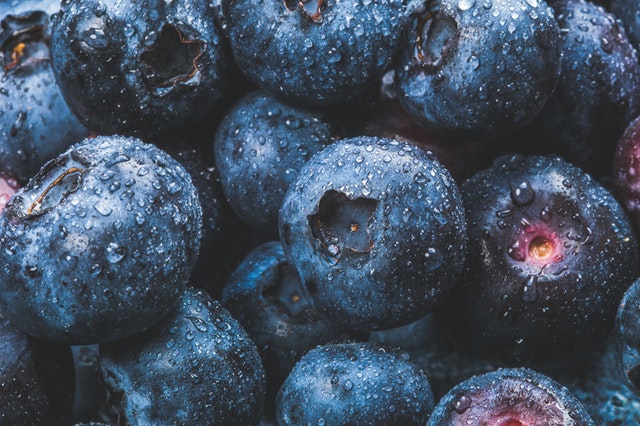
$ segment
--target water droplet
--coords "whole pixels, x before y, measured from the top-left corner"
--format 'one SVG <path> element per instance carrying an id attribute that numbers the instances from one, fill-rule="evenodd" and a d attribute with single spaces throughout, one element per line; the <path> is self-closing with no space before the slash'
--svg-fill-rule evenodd
<path id="1" fill-rule="evenodd" d="M 106 256 L 107 260 L 111 263 L 117 263 L 121 261 L 126 256 L 127 250 L 123 247 L 115 243 L 110 243 L 106 249 Z"/>
<path id="2" fill-rule="evenodd" d="M 79 42 L 96 50 L 107 50 L 110 46 L 111 40 L 109 35 L 103 28 L 99 27 L 92 27 L 82 32 L 81 40 Z"/>
<path id="3" fill-rule="evenodd" d="M 538 5 L 538 1 L 536 0 L 526 0 L 526 3 L 532 7 L 537 7 Z"/>
<path id="4" fill-rule="evenodd" d="M 427 180 L 426 176 L 421 172 L 417 172 L 414 176 L 413 180 L 415 181 L 413 182 L 420 184 L 424 184 Z"/>
<path id="5" fill-rule="evenodd" d="M 346 391 L 350 391 L 353 387 L 353 383 L 349 380 L 345 380 L 344 384 L 344 388 Z"/>
<path id="6" fill-rule="evenodd" d="M 476 2 L 475 0 L 459 0 L 458 3 L 458 7 L 461 11 L 465 11 L 475 6 Z"/>
<path id="7" fill-rule="evenodd" d="M 207 332 L 208 328 L 205 322 L 201 318 L 197 317 L 190 316 L 188 318 L 197 330 L 203 332 Z"/>
<path id="8" fill-rule="evenodd" d="M 472 55 L 468 58 L 468 62 L 472 69 L 474 70 L 478 68 L 480 64 L 480 61 L 478 57 L 474 55 Z"/>
<path id="9" fill-rule="evenodd" d="M 95 210 L 99 212 L 101 215 L 105 216 L 109 216 L 112 212 L 113 211 L 109 205 L 103 201 L 102 200 L 95 204 L 94 206 Z"/>
<path id="10" fill-rule="evenodd" d="M 511 193 L 511 199 L 515 205 L 521 207 L 527 205 L 531 203 L 535 200 L 535 193 L 528 181 L 524 181 L 517 183 L 510 183 Z"/>
<path id="11" fill-rule="evenodd" d="M 521 288 L 520 296 L 522 300 L 527 303 L 531 303 L 536 301 L 538 297 L 538 293 L 537 284 L 538 277 L 534 275 L 530 275 L 526 280 Z"/>
<path id="12" fill-rule="evenodd" d="M 461 395 L 454 403 L 454 409 L 457 413 L 461 414 L 465 412 L 471 405 L 472 401 L 471 398 L 465 395 Z"/>

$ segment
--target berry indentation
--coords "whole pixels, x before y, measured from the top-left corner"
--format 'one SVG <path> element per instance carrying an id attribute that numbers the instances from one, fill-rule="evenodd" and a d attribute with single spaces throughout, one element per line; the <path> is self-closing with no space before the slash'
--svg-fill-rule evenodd
<path id="1" fill-rule="evenodd" d="M 263 295 L 268 299 L 283 313 L 289 318 L 294 318 L 298 317 L 304 312 L 311 310 L 311 304 L 302 293 L 301 282 L 293 269 L 287 263 L 280 263 L 278 266 L 278 279 L 270 282 L 270 285 L 264 288 Z"/>
<path id="2" fill-rule="evenodd" d="M 314 22 L 320 22 L 322 18 L 322 12 L 324 5 L 324 0 L 284 0 L 285 7 L 290 11 L 300 10 Z"/>
<path id="3" fill-rule="evenodd" d="M 538 261 L 546 261 L 550 260 L 554 252 L 554 245 L 552 241 L 542 236 L 538 236 L 531 241 L 529 245 L 529 255 Z"/>
<path id="4" fill-rule="evenodd" d="M 2 65 L 5 72 L 9 72 L 29 63 L 50 60 L 47 30 L 48 15 L 40 11 L 24 15 L 15 16 L 11 15 L 7 17 L 0 22 L 1 31 L 0 40 L 1 45 L 0 50 Z"/>
<path id="5" fill-rule="evenodd" d="M 186 82 L 195 77 L 198 72 L 198 61 L 202 54 L 204 43 L 200 40 L 187 39 L 179 29 L 169 24 L 165 24 L 162 28 L 160 34 L 151 49 L 144 51 L 141 55 L 141 59 L 149 68 L 151 73 L 148 77 L 153 87 L 160 88 L 165 88 L 172 87 L 180 83 Z"/>
<path id="6" fill-rule="evenodd" d="M 5 213 L 10 220 L 17 220 L 40 216 L 62 203 L 68 195 L 76 191 L 80 186 L 84 177 L 85 166 L 76 161 L 69 155 L 64 155 L 45 164 L 38 174 L 32 178 L 22 191 L 14 196 L 5 206 Z"/>
<path id="7" fill-rule="evenodd" d="M 369 234 L 369 227 L 378 204 L 378 200 L 362 197 L 351 199 L 343 193 L 333 190 L 329 190 L 323 195 L 318 204 L 317 213 L 307 216 L 313 237 L 320 242 L 320 247 L 326 257 L 337 262 L 345 252 L 358 253 L 369 253 L 375 245 Z"/>
<path id="8" fill-rule="evenodd" d="M 457 24 L 452 18 L 437 12 L 427 12 L 422 19 L 418 21 L 416 29 L 413 60 L 416 65 L 427 72 L 434 72 L 444 64 L 448 58 L 453 52 L 457 43 Z"/>

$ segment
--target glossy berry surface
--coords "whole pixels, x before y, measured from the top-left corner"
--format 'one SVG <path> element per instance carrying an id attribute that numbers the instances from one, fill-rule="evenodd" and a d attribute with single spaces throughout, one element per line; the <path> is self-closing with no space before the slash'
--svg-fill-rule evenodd
<path id="1" fill-rule="evenodd" d="M 615 17 L 602 8 L 583 0 L 564 0 L 553 2 L 556 18 L 561 29 L 563 58 L 561 75 L 557 87 L 532 129 L 544 132 L 537 138 L 552 142 L 554 152 L 563 156 L 569 161 L 594 174 L 610 174 L 616 143 L 626 127 L 640 112 L 640 66 L 636 52 Z"/>
<path id="2" fill-rule="evenodd" d="M 626 292 L 619 306 L 618 312 L 616 317 L 617 357 L 618 364 L 623 377 L 625 377 L 627 385 L 636 392 L 640 394 L 640 323 L 638 319 L 640 315 L 640 281 L 636 280 L 633 284 Z"/>
<path id="3" fill-rule="evenodd" d="M 434 401 L 428 380 L 421 369 L 402 350 L 386 348 L 372 343 L 345 343 L 321 346 L 307 353 L 294 368 L 278 394 L 276 419 L 279 425 L 322 424 L 346 424 L 360 424 L 383 425 L 387 424 L 424 425 L 434 405 Z"/>
<path id="4" fill-rule="evenodd" d="M 49 163 L 7 203 L 0 219 L 0 261 L 4 266 L 0 272 L 0 306 L 22 330 L 40 338 L 76 344 L 90 344 L 124 337 L 144 330 L 160 319 L 175 303 L 185 286 L 198 254 L 201 231 L 201 208 L 190 177 L 181 165 L 163 151 L 138 139 L 119 137 L 99 137 L 78 143 Z"/>
<path id="5" fill-rule="evenodd" d="M 477 1 L 442 0 L 426 3 L 411 13 L 411 22 L 401 45 L 401 54 L 396 66 L 398 94 L 401 105 L 413 119 L 432 131 L 443 134 L 450 138 L 491 138 L 506 134 L 531 121 L 541 110 L 554 89 L 560 73 L 560 40 L 559 29 L 551 10 L 544 1 L 509 0 Z"/>
<path id="6" fill-rule="evenodd" d="M 255 342 L 264 362 L 273 397 L 295 364 L 308 351 L 319 345 L 329 343 L 346 335 L 337 328 L 314 307 L 304 295 L 301 283 L 294 269 L 287 263 L 281 244 L 275 241 L 262 244 L 247 255 L 226 283 L 221 299 L 223 304 L 243 326 Z"/>
<path id="7" fill-rule="evenodd" d="M 57 82 L 70 108 L 90 129 L 101 133 L 134 135 L 153 141 L 196 128 L 206 123 L 224 99 L 224 90 L 231 63 L 230 54 L 217 26 L 212 8 L 208 3 L 196 1 L 165 2 L 157 0 L 147 0 L 135 2 L 84 0 L 64 1 L 61 12 L 53 16 L 51 43 L 52 63 Z"/>
<path id="8" fill-rule="evenodd" d="M 522 363 L 534 360 L 568 359 L 576 349 L 604 338 L 611 330 L 618 303 L 637 273 L 638 249 L 632 229 L 621 207 L 608 191 L 581 170 L 558 157 L 516 156 L 498 158 L 492 167 L 473 176 L 461 186 L 468 223 L 467 263 L 462 281 L 454 290 L 443 312 L 461 338 L 464 345 L 510 362 Z"/>
<path id="9" fill-rule="evenodd" d="M 330 128 L 320 113 L 288 105 L 260 92 L 252 92 L 239 101 L 225 116 L 217 130 L 213 147 L 215 158 L 223 188 L 230 205 L 241 220 L 269 235 L 277 238 L 278 215 L 285 193 L 292 181 L 297 177 L 299 170 L 308 160 L 314 154 L 332 141 Z"/>
<path id="10" fill-rule="evenodd" d="M 262 363 L 254 344 L 239 323 L 217 302 L 204 293 L 189 288 L 185 292 L 176 309 L 158 324 L 143 333 L 124 340 L 101 345 L 102 360 L 101 365 L 103 381 L 110 393 L 110 398 L 121 419 L 129 424 L 224 425 L 257 425 L 260 418 L 264 396 L 265 377 Z"/>
<path id="11" fill-rule="evenodd" d="M 521 369 L 500 369 L 483 375 L 475 376 L 451 389 L 437 404 L 427 425 L 432 426 L 446 425 L 451 426 L 482 425 L 517 426 L 596 426 L 582 405 L 567 389 L 548 377 L 535 371 L 523 368 Z"/>
<path id="12" fill-rule="evenodd" d="M 625 29 L 626 34 L 633 45 L 637 50 L 640 45 L 640 20 L 638 19 L 640 15 L 640 6 L 636 0 L 611 0 L 610 7 L 607 9 L 621 21 Z"/>
<path id="13" fill-rule="evenodd" d="M 236 63 L 250 81 L 264 91 L 293 103 L 318 105 L 335 104 L 349 100 L 375 82 L 390 65 L 398 47 L 399 39 L 406 21 L 405 4 L 398 0 L 377 0 L 362 2 L 354 0 L 288 0 L 279 2 L 268 0 L 249 0 L 235 1 L 223 0 L 222 5 L 223 16 L 227 24 L 230 43 Z"/>
<path id="14" fill-rule="evenodd" d="M 465 220 L 459 190 L 449 173 L 431 154 L 407 143 L 382 138 L 361 137 L 337 141 L 315 155 L 301 170 L 298 179 L 289 187 L 280 214 L 280 234 L 287 261 L 296 268 L 307 293 L 315 305 L 340 327 L 365 331 L 388 328 L 418 319 L 440 303 L 456 281 L 464 260 L 465 234 Z"/>
<path id="15" fill-rule="evenodd" d="M 54 8 L 55 1 L 30 1 L 15 7 L 0 5 L 0 76 L 0 92 L 2 96 L 3 108 L 0 117 L 0 149 L 1 167 L 3 172 L 24 183 L 47 161 L 58 155 L 72 144 L 88 135 L 88 131 L 69 110 L 56 84 L 51 66 L 51 58 L 49 50 L 50 32 L 49 15 Z"/>
<path id="16" fill-rule="evenodd" d="M 622 205 L 630 217 L 633 226 L 636 232 L 640 231 L 640 118 L 636 118 L 633 122 L 631 122 L 619 140 L 615 151 L 612 174 L 615 191 Z"/>

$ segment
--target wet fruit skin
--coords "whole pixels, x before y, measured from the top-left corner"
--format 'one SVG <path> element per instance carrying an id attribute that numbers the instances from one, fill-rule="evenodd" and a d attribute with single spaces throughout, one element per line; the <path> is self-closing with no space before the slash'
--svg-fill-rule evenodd
<path id="1" fill-rule="evenodd" d="M 264 401 L 265 375 L 263 366 L 254 343 L 238 322 L 216 301 L 212 300 L 205 292 L 187 288 L 176 309 L 159 323 L 143 333 L 127 339 L 101 345 L 101 361 L 102 379 L 110 394 L 110 401 L 120 415 L 120 419 L 128 424 L 225 425 L 258 425 Z"/>
<path id="2" fill-rule="evenodd" d="M 515 364 L 556 361 L 566 362 L 590 345 L 598 342 L 610 333 L 619 301 L 636 276 L 638 261 L 637 243 L 631 227 L 621 207 L 609 192 L 581 170 L 557 157 L 515 155 L 498 158 L 493 166 L 473 176 L 461 186 L 468 225 L 467 263 L 460 284 L 455 287 L 441 312 L 447 323 L 451 325 L 464 347 Z"/>
<path id="3" fill-rule="evenodd" d="M 615 332 L 616 340 L 616 356 L 621 376 L 625 378 L 626 385 L 636 393 L 640 393 L 640 325 L 638 321 L 640 314 L 640 280 L 636 280 L 633 284 L 626 292 L 619 306 L 616 319 L 616 328 Z"/>
<path id="4" fill-rule="evenodd" d="M 608 10 L 613 14 L 621 21 L 625 29 L 626 34 L 636 50 L 640 47 L 640 23 L 638 20 L 638 14 L 640 10 L 638 3 L 634 0 L 611 0 Z"/>
<path id="5" fill-rule="evenodd" d="M 30 425 L 43 424 L 58 425 L 69 424 L 71 411 L 73 406 L 73 384 L 74 376 L 72 355 L 69 346 L 36 340 L 27 335 L 10 323 L 6 315 L 0 314 L 0 425 Z"/>
<path id="6" fill-rule="evenodd" d="M 561 73 L 557 88 L 532 126 L 531 131 L 536 133 L 539 140 L 551 142 L 553 152 L 592 174 L 606 176 L 610 175 L 616 143 L 630 122 L 640 114 L 640 67 L 637 54 L 616 18 L 600 7 L 584 0 L 564 0 L 551 3 L 561 30 L 563 59 Z"/>
<path id="7" fill-rule="evenodd" d="M 459 191 L 448 171 L 429 153 L 407 143 L 375 137 L 360 137 L 337 141 L 316 154 L 301 170 L 296 181 L 289 188 L 280 212 L 280 235 L 287 261 L 296 268 L 306 292 L 315 305 L 332 321 L 342 328 L 362 331 L 389 328 L 418 319 L 440 304 L 458 278 L 464 260 L 465 222 Z"/>
<path id="8" fill-rule="evenodd" d="M 24 331 L 39 338 L 75 344 L 92 344 L 120 338 L 140 332 L 160 320 L 174 304 L 184 289 L 198 254 L 201 231 L 201 207 L 190 177 L 181 165 L 163 151 L 138 139 L 113 136 L 83 140 L 50 162 L 11 199 L 0 219 L 0 263 L 4 266 L 0 272 L 0 308 Z"/>
<path id="9" fill-rule="evenodd" d="M 302 166 L 314 154 L 332 141 L 330 128 L 319 112 L 286 104 L 262 92 L 254 91 L 243 98 L 228 111 L 217 129 L 213 146 L 216 164 L 218 168 L 223 189 L 232 208 L 241 220 L 273 238 L 277 238 L 278 213 L 286 191 Z"/>
<path id="10" fill-rule="evenodd" d="M 55 1 L 33 1 L 10 8 L 6 2 L 0 5 L 0 17 L 2 24 L 0 35 L 0 90 L 3 106 L 0 116 L 0 154 L 3 172 L 24 183 L 47 161 L 56 156 L 74 143 L 87 136 L 89 132 L 69 110 L 56 84 L 51 66 L 49 47 L 50 31 L 49 15 L 52 11 Z"/>
<path id="11" fill-rule="evenodd" d="M 319 345 L 338 340 L 348 335 L 335 326 L 326 318 L 307 300 L 302 292 L 302 286 L 295 271 L 286 261 L 280 241 L 272 241 L 261 245 L 249 253 L 227 281 L 221 299 L 222 303 L 244 327 L 255 342 L 265 365 L 270 393 L 274 397 L 293 367 L 307 351 Z"/>
<path id="12" fill-rule="evenodd" d="M 343 343 L 320 346 L 308 352 L 294 368 L 278 393 L 276 419 L 278 425 L 290 425 L 313 424 L 424 425 L 434 405 L 433 395 L 427 378 L 422 370 L 403 351 L 370 343 Z"/>
<path id="13" fill-rule="evenodd" d="M 400 35 L 404 29 L 406 18 L 404 2 L 396 0 L 381 0 L 362 2 L 354 0 L 318 0 L 304 1 L 288 0 L 283 2 L 243 0 L 226 0 L 222 2 L 223 16 L 228 26 L 228 34 L 233 55 L 238 66 L 252 83 L 265 92 L 294 104 L 319 105 L 332 105 L 347 101 L 376 83 L 378 79 L 390 65 L 398 47 Z"/>
<path id="14" fill-rule="evenodd" d="M 507 0 L 477 1 L 442 0 L 426 3 L 411 13 L 409 28 L 401 43 L 399 59 L 395 66 L 400 104 L 414 120 L 430 130 L 451 139 L 489 139 L 508 134 L 532 121 L 541 110 L 554 89 L 560 73 L 560 38 L 558 26 L 551 10 L 544 1 Z"/>
<path id="15" fill-rule="evenodd" d="M 102 134 L 123 134 L 140 136 L 151 143 L 207 126 L 225 98 L 231 59 L 228 48 L 217 25 L 212 7 L 207 2 L 145 0 L 134 3 L 121 1 L 75 0 L 62 3 L 62 11 L 52 17 L 51 49 L 53 70 L 62 93 L 70 108 L 87 127 Z"/>
<path id="16" fill-rule="evenodd" d="M 621 137 L 618 141 L 614 157 L 612 177 L 615 193 L 629 216 L 632 224 L 637 233 L 640 231 L 640 187 L 638 184 L 640 180 L 640 118 L 636 118 L 633 122 L 630 123 Z"/>
<path id="17" fill-rule="evenodd" d="M 427 424 L 429 426 L 464 426 L 469 425 L 532 426 L 542 425 L 549 426 L 595 426 L 595 424 L 581 403 L 565 388 L 545 375 L 529 369 L 521 368 L 517 369 L 501 369 L 481 375 L 475 376 L 459 384 L 449 391 L 437 404 Z"/>

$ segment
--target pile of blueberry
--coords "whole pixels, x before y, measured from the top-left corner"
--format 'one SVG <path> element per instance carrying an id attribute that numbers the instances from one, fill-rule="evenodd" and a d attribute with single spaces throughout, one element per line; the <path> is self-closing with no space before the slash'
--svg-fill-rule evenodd
<path id="1" fill-rule="evenodd" d="M 640 3 L 631 0 L 282 0 L 0 0 L 0 425 L 406 425 L 575 426 L 640 424 L 640 64 Z"/>

